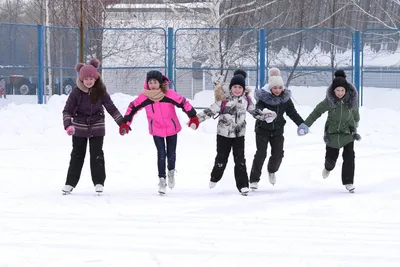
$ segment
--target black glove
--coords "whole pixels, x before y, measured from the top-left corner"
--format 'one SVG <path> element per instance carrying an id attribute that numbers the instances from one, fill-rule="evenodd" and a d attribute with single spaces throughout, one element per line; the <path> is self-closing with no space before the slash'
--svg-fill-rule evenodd
<path id="1" fill-rule="evenodd" d="M 352 135 L 354 140 L 356 141 L 360 141 L 362 139 L 360 135 L 357 133 L 353 133 Z"/>
<path id="2" fill-rule="evenodd" d="M 327 144 L 330 142 L 330 138 L 328 134 L 326 133 L 325 132 L 323 139 L 326 145 Z"/>

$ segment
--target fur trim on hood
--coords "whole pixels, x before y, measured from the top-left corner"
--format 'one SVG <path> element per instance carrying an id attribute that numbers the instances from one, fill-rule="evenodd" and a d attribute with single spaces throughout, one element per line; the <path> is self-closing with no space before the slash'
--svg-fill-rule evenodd
<path id="1" fill-rule="evenodd" d="M 278 96 L 275 95 L 271 92 L 267 90 L 261 89 L 257 89 L 255 92 L 255 99 L 263 102 L 269 105 L 276 106 L 287 102 L 292 96 L 292 95 L 291 91 L 287 89 L 282 91 L 282 93 Z"/>
<path id="2" fill-rule="evenodd" d="M 215 100 L 218 101 L 222 101 L 227 99 L 233 97 L 229 88 L 229 83 L 221 83 L 217 85 L 215 89 Z M 244 91 L 244 94 L 249 94 L 251 90 L 250 88 L 246 87 Z"/>
<path id="3" fill-rule="evenodd" d="M 349 83 L 348 89 L 345 96 L 344 95 L 344 99 L 348 108 L 349 109 L 353 109 L 357 107 L 358 105 L 358 95 L 357 91 L 353 85 Z M 340 99 L 337 98 L 331 85 L 330 85 L 327 90 L 326 97 L 328 101 L 329 107 L 334 108 L 339 104 Z"/>

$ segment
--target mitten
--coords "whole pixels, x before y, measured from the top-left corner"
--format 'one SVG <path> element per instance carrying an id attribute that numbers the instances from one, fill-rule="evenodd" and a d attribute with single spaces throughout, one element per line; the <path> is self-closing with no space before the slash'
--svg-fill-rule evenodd
<path id="1" fill-rule="evenodd" d="M 309 131 L 309 128 L 306 124 L 302 123 L 301 123 L 298 128 L 297 131 L 298 136 L 302 136 L 306 135 Z"/>
<path id="2" fill-rule="evenodd" d="M 199 121 L 198 117 L 196 116 L 191 118 L 190 119 L 190 120 L 188 124 L 188 126 L 194 130 L 196 130 L 198 127 L 200 122 Z"/>
<path id="3" fill-rule="evenodd" d="M 352 135 L 354 140 L 359 141 L 361 140 L 361 136 L 357 133 L 353 133 Z"/>
<path id="4" fill-rule="evenodd" d="M 258 109 L 255 109 L 255 111 L 253 117 L 258 120 L 264 120 L 264 115 L 262 111 Z"/>
<path id="5" fill-rule="evenodd" d="M 132 129 L 125 123 L 122 123 L 119 128 L 119 132 L 121 136 L 122 134 L 122 136 L 128 133 L 130 133 L 128 132 Z"/>
<path id="6" fill-rule="evenodd" d="M 66 129 L 66 133 L 70 136 L 75 134 L 75 127 L 71 125 L 70 127 L 69 125 Z"/>
<path id="7" fill-rule="evenodd" d="M 326 145 L 327 144 L 330 142 L 330 138 L 328 134 L 326 133 L 325 132 L 323 139 Z"/>
<path id="8" fill-rule="evenodd" d="M 264 118 L 264 120 L 268 123 L 270 123 L 275 120 L 277 116 L 276 112 L 270 110 L 266 108 L 265 107 L 262 111 Z"/>

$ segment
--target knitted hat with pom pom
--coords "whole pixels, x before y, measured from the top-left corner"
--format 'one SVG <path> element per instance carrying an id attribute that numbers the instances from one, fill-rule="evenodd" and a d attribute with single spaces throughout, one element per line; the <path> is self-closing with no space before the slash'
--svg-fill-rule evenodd
<path id="1" fill-rule="evenodd" d="M 284 87 L 284 82 L 281 76 L 280 70 L 277 68 L 272 68 L 269 70 L 268 83 L 268 89 L 270 90 L 274 87 L 280 87 L 280 86 Z"/>
<path id="2" fill-rule="evenodd" d="M 246 86 L 245 81 L 247 74 L 244 70 L 238 69 L 232 74 L 234 75 L 230 82 L 229 88 L 231 89 L 233 85 L 239 85 L 243 87 L 244 90 Z"/>
<path id="3" fill-rule="evenodd" d="M 94 58 L 93 60 L 92 58 L 88 64 L 80 63 L 78 63 L 75 67 L 75 69 L 78 73 L 79 71 L 79 78 L 82 82 L 85 78 L 89 78 L 89 77 L 93 78 L 97 80 L 99 78 L 99 74 L 97 71 L 98 66 L 99 68 L 100 62 L 100 61 Z"/>
<path id="4" fill-rule="evenodd" d="M 349 89 L 349 85 L 346 79 L 346 75 L 344 71 L 342 70 L 336 70 L 334 74 L 335 77 L 332 82 L 331 89 L 334 90 L 338 87 L 342 87 L 346 89 L 344 90 L 348 90 Z"/>

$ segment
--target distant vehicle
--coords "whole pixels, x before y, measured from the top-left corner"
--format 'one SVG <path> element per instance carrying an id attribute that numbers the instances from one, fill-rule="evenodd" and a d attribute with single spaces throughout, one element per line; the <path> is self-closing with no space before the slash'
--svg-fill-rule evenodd
<path id="1" fill-rule="evenodd" d="M 6 76 L 0 76 L 0 97 L 6 97 L 6 95 L 37 95 L 37 84 L 30 81 L 36 81 L 38 77 L 31 77 L 27 78 L 22 75 L 12 75 L 8 77 Z M 52 93 L 61 95 L 64 94 L 68 95 L 76 84 L 74 79 L 71 77 L 64 77 L 61 85 L 59 77 L 56 77 L 56 81 L 54 84 Z"/>
<path id="2" fill-rule="evenodd" d="M 27 78 L 22 75 L 10 75 L 8 81 L 4 76 L 3 78 L 5 85 L 6 91 L 6 95 L 36 95 L 36 88 L 37 88 L 36 84 L 31 83 L 31 81 Z"/>

